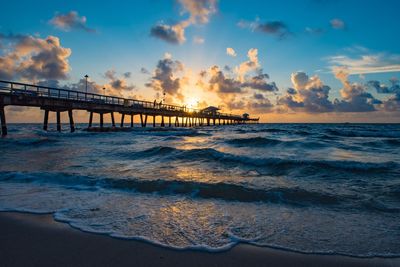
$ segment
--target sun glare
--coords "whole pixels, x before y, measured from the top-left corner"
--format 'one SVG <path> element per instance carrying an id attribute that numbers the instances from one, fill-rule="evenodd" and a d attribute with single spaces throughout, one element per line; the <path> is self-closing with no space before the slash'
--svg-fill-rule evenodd
<path id="1" fill-rule="evenodd" d="M 200 101 L 200 99 L 196 97 L 189 97 L 186 102 L 188 108 L 198 108 Z"/>

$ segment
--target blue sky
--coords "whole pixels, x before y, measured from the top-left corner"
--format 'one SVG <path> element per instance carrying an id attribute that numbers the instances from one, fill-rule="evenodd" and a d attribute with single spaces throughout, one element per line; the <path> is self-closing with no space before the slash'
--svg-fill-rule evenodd
<path id="1" fill-rule="evenodd" d="M 396 65 L 400 63 L 398 13 L 400 1 L 346 1 L 342 0 L 262 1 L 249 0 L 243 1 L 221 0 L 215 2 L 215 10 L 207 16 L 207 22 L 192 23 L 185 28 L 185 41 L 181 43 L 170 43 L 149 33 L 155 25 L 174 25 L 189 19 L 191 14 L 181 2 L 172 0 L 132 1 L 116 1 L 104 3 L 97 1 L 27 1 L 4 1 L 0 21 L 0 32 L 4 35 L 31 35 L 37 38 L 45 38 L 49 35 L 59 37 L 62 47 L 70 48 L 72 53 L 68 58 L 69 70 L 66 78 L 61 79 L 61 84 L 77 82 L 85 73 L 98 83 L 106 83 L 107 79 L 103 74 L 108 70 L 113 70 L 118 74 L 132 72 L 126 82 L 136 85 L 135 94 L 149 98 L 155 94 L 154 88 L 144 85 L 151 81 L 158 62 L 168 53 L 192 72 L 197 73 L 217 64 L 221 69 L 227 64 L 233 68 L 247 60 L 247 52 L 252 48 L 256 48 L 258 52 L 259 69 L 269 75 L 269 82 L 275 82 L 279 90 L 265 94 L 274 102 L 277 95 L 284 95 L 287 88 L 294 86 L 291 80 L 291 74 L 295 72 L 305 72 L 309 77 L 317 75 L 323 83 L 330 86 L 329 99 L 339 98 L 341 94 L 342 82 L 336 78 L 331 69 L 333 57 L 340 56 L 346 63 L 363 64 L 355 61 L 363 56 L 381 55 L 375 64 L 381 67 L 393 65 L 390 72 L 369 73 L 376 71 L 369 69 L 360 75 L 349 72 L 349 82 L 366 83 L 370 80 L 377 80 L 387 85 L 390 78 L 400 78 L 400 72 Z M 79 18 L 86 17 L 85 27 L 96 31 L 90 32 L 75 27 L 65 30 L 52 24 L 51 20 L 60 15 L 67 14 L 72 11 L 76 11 Z M 274 33 L 259 31 L 256 25 L 263 25 L 271 22 L 280 22 L 283 26 L 284 36 Z M 233 48 L 238 56 L 232 57 L 225 53 L 228 47 Z M 383 99 L 389 95 L 374 94 L 375 99 Z M 343 23 L 337 27 L 332 25 L 334 19 Z M 143 74 L 140 70 L 143 66 L 151 74 Z M 194 38 L 205 40 L 200 44 L 194 43 Z M 177 95 L 171 94 L 171 101 L 177 101 Z M 241 21 L 248 24 L 244 27 L 237 26 Z M 0 55 L 4 55 L 7 51 L 3 49 Z M 374 93 L 372 88 L 364 88 Z"/>

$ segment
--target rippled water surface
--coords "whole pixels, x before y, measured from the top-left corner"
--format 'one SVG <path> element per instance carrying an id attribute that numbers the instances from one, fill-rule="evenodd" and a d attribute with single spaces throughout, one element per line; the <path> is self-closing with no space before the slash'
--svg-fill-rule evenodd
<path id="1" fill-rule="evenodd" d="M 9 126 L 9 136 L 0 140 L 0 210 L 26 211 L 40 213 L 53 213 L 57 220 L 68 222 L 74 227 L 87 231 L 108 234 L 116 237 L 142 239 L 169 247 L 214 250 L 226 249 L 240 242 L 276 247 L 305 252 L 343 254 L 361 256 L 400 256 L 400 124 L 266 124 L 192 128 L 135 128 L 131 131 L 102 133 L 91 133 L 82 130 L 86 125 L 78 125 L 81 129 L 74 133 L 43 132 L 39 124 L 20 124 Z"/>

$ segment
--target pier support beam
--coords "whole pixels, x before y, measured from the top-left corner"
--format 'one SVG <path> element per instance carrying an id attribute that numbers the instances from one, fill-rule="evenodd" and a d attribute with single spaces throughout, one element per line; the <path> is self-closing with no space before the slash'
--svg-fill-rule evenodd
<path id="1" fill-rule="evenodd" d="M 210 118 L 207 118 L 207 126 L 210 126 Z"/>
<path id="2" fill-rule="evenodd" d="M 73 114 L 72 110 L 68 110 L 68 113 L 70 125 L 70 129 L 71 133 L 75 132 L 75 126 L 73 118 Z"/>
<path id="3" fill-rule="evenodd" d="M 91 128 L 92 127 L 93 117 L 93 112 L 90 112 L 89 120 L 89 124 L 88 127 Z"/>
<path id="4" fill-rule="evenodd" d="M 146 114 L 143 120 L 143 114 L 140 114 L 141 125 L 142 127 L 146 127 L 147 121 L 147 116 Z"/>
<path id="5" fill-rule="evenodd" d="M 4 106 L 1 106 L 0 109 L 0 113 L 1 129 L 1 134 L 2 136 L 6 136 L 8 134 L 6 122 Z"/>
<path id="6" fill-rule="evenodd" d="M 179 127 L 179 117 L 175 117 L 175 127 Z"/>
<path id="7" fill-rule="evenodd" d="M 104 124 L 104 114 L 102 113 L 100 113 L 100 128 L 103 128 Z"/>
<path id="8" fill-rule="evenodd" d="M 156 117 L 157 116 L 153 115 L 153 127 L 156 127 Z"/>
<path id="9" fill-rule="evenodd" d="M 134 126 L 134 116 L 135 115 L 131 114 L 131 128 L 135 127 Z"/>
<path id="10" fill-rule="evenodd" d="M 57 123 L 57 131 L 60 132 L 61 132 L 61 122 L 60 111 L 56 111 Z"/>
<path id="11" fill-rule="evenodd" d="M 44 118 L 43 129 L 45 131 L 49 130 L 48 129 L 48 124 L 49 110 L 45 110 Z"/>
<path id="12" fill-rule="evenodd" d="M 161 127 L 165 127 L 164 117 L 162 114 L 161 119 Z"/>
<path id="13" fill-rule="evenodd" d="M 120 126 L 121 128 L 124 127 L 124 120 L 125 114 L 122 114 L 121 117 L 121 122 Z"/>
<path id="14" fill-rule="evenodd" d="M 109 113 L 111 114 L 112 126 L 113 127 L 115 127 L 115 122 L 114 113 L 113 112 Z"/>

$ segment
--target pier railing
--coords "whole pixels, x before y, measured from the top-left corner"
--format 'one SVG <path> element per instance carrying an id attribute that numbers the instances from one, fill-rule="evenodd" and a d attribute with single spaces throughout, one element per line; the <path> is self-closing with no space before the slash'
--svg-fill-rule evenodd
<path id="1" fill-rule="evenodd" d="M 144 109 L 155 109 L 180 112 L 184 112 L 196 114 L 202 114 L 202 110 L 175 105 L 139 100 L 119 97 L 94 93 L 89 93 L 81 91 L 67 89 L 63 89 L 45 86 L 0 80 L 0 92 L 5 92 L 14 95 L 20 95 L 36 97 L 41 97 L 63 99 L 75 101 L 81 101 L 91 103 L 113 105 Z M 217 113 L 218 116 L 229 116 L 229 117 L 241 119 L 243 116 L 225 113 Z"/>

